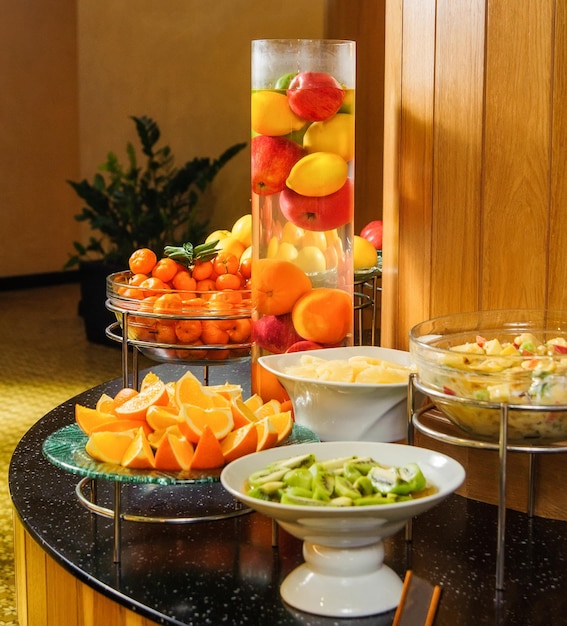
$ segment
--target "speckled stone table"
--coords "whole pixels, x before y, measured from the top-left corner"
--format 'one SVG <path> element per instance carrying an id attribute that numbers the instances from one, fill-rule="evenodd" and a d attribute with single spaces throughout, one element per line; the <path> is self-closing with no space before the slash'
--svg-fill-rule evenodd
<path id="1" fill-rule="evenodd" d="M 219 521 L 178 524 L 122 522 L 121 563 L 113 563 L 113 520 L 94 515 L 81 505 L 74 491 L 79 477 L 56 468 L 42 456 L 41 447 L 47 435 L 72 422 L 75 401 L 92 406 L 102 392 L 113 393 L 122 385 L 120 379 L 86 392 L 51 411 L 27 432 L 14 452 L 9 473 L 10 490 L 18 522 L 44 552 L 74 578 L 116 604 L 136 612 L 145 622 L 183 626 L 256 624 L 261 625 L 391 625 L 393 613 L 358 619 L 332 619 L 299 613 L 282 602 L 278 587 L 283 578 L 302 561 L 301 543 L 280 530 L 278 548 L 272 547 L 272 522 L 256 513 Z M 401 577 L 409 568 L 418 576 L 443 587 L 435 626 L 461 626 L 491 624 L 526 626 L 567 624 L 567 523 L 508 511 L 505 566 L 506 588 L 498 596 L 495 592 L 495 576 L 497 507 L 454 495 L 414 521 L 412 543 L 406 541 L 403 531 L 386 541 L 386 561 Z M 191 487 L 131 486 L 122 497 L 126 506 L 146 506 L 161 512 L 206 508 L 222 496 L 222 486 Z M 209 383 L 241 382 L 247 393 L 247 364 L 209 368 Z M 162 365 L 152 368 L 165 380 L 175 380 L 185 369 Z M 112 499 L 112 485 L 98 480 L 100 501 Z"/>

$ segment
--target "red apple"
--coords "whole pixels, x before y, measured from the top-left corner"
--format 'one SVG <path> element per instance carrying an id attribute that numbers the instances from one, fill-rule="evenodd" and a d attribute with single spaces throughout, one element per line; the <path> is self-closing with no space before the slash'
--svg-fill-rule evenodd
<path id="1" fill-rule="evenodd" d="M 354 212 L 354 201 L 353 184 L 351 179 L 347 179 L 344 185 L 337 191 L 326 196 L 318 197 L 301 195 L 286 187 L 280 194 L 280 208 L 285 218 L 297 226 L 311 231 L 322 231 L 335 229 L 352 221 Z"/>
<path id="2" fill-rule="evenodd" d="M 373 244 L 376 250 L 382 250 L 383 228 L 383 224 L 382 220 L 375 220 L 368 223 L 360 232 L 360 236 L 369 241 Z"/>
<path id="3" fill-rule="evenodd" d="M 282 315 L 267 315 L 262 317 L 253 323 L 252 334 L 252 340 L 259 346 L 264 349 L 277 354 L 285 352 L 288 348 L 302 339 L 297 333 L 294 328 L 291 319 L 291 314 L 286 314 Z"/>
<path id="4" fill-rule="evenodd" d="M 323 345 L 312 341 L 303 340 L 295 343 L 289 347 L 286 351 L 286 353 L 291 353 L 311 350 L 320 349 L 324 347 Z"/>
<path id="5" fill-rule="evenodd" d="M 321 72 L 301 72 L 292 79 L 287 90 L 287 95 L 290 108 L 298 116 L 309 121 L 322 121 L 330 118 L 336 114 L 342 105 L 345 96 L 345 92 L 339 82 L 329 74 Z"/>
<path id="6" fill-rule="evenodd" d="M 284 189 L 286 180 L 293 165 L 306 154 L 302 147 L 290 140 L 283 137 L 275 137 L 259 135 L 252 138 L 251 145 L 251 165 L 252 191 L 259 195 L 267 195 L 277 193 Z"/>

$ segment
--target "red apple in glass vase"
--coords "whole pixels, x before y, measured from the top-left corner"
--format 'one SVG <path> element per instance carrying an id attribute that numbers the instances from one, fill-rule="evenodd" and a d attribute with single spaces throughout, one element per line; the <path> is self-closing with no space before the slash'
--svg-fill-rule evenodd
<path id="1" fill-rule="evenodd" d="M 297 226 L 312 231 L 323 231 L 335 229 L 352 221 L 354 213 L 354 192 L 352 179 L 348 178 L 338 191 L 322 197 L 300 195 L 287 187 L 280 193 L 280 209 L 285 218 Z"/>
<path id="2" fill-rule="evenodd" d="M 273 353 L 283 353 L 289 348 L 302 340 L 295 330 L 292 323 L 291 313 L 280 315 L 265 315 L 254 322 L 252 332 L 252 340 L 260 347 Z"/>
<path id="3" fill-rule="evenodd" d="M 338 112 L 345 98 L 345 92 L 341 85 L 332 75 L 322 72 L 307 72 L 298 73 L 291 81 L 287 90 L 288 103 L 292 111 L 300 117 L 309 121 L 322 121 L 330 118 Z"/>
<path id="4" fill-rule="evenodd" d="M 268 195 L 280 192 L 284 189 L 286 180 L 294 164 L 306 154 L 302 147 L 287 138 L 259 135 L 252 138 L 251 143 L 251 169 L 252 191 L 259 195 Z"/>
<path id="5" fill-rule="evenodd" d="M 373 220 L 363 227 L 360 232 L 360 236 L 372 243 L 376 250 L 382 250 L 383 232 L 383 224 L 382 220 Z"/>

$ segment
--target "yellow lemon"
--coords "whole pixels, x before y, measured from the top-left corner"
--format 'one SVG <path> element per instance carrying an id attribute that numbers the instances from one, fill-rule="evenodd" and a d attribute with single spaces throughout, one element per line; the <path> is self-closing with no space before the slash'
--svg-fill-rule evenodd
<path id="1" fill-rule="evenodd" d="M 305 156 L 295 163 L 290 172 L 286 182 L 287 186 L 300 195 L 314 197 L 323 197 L 331 194 L 342 188 L 348 178 L 348 164 L 341 156 L 330 152 L 318 152 Z"/>
<path id="2" fill-rule="evenodd" d="M 307 123 L 290 109 L 286 95 L 278 92 L 266 90 L 252 92 L 251 103 L 251 125 L 254 132 L 262 135 L 275 136 L 283 136 L 300 129 Z"/>
<path id="3" fill-rule="evenodd" d="M 252 214 L 245 214 L 236 221 L 232 227 L 231 231 L 231 235 L 247 247 L 251 246 L 252 242 Z"/>
<path id="4" fill-rule="evenodd" d="M 303 141 L 303 146 L 308 153 L 321 152 L 330 152 L 338 154 L 346 161 L 350 161 L 354 158 L 355 142 L 355 133 L 354 116 L 346 113 L 339 113 L 328 120 L 312 123 L 305 133 Z"/>
<path id="5" fill-rule="evenodd" d="M 354 267 L 355 271 L 361 269 L 374 267 L 377 263 L 377 254 L 376 250 L 371 242 L 358 235 L 354 235 L 353 248 Z"/>
<path id="6" fill-rule="evenodd" d="M 209 243 L 216 240 L 222 240 L 231 235 L 231 231 L 224 229 L 219 229 L 210 233 L 205 240 L 205 243 Z"/>
<path id="7" fill-rule="evenodd" d="M 307 246 L 300 249 L 294 263 L 300 267 L 305 273 L 310 274 L 319 273 L 326 270 L 326 258 L 322 251 L 317 246 Z"/>

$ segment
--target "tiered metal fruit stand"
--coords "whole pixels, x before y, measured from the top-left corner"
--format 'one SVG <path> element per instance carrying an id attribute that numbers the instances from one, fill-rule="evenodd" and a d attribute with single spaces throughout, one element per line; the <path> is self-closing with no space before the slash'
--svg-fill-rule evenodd
<path id="1" fill-rule="evenodd" d="M 521 442 L 516 441 L 510 442 L 508 435 L 508 420 L 510 413 L 518 411 L 544 412 L 549 413 L 567 411 L 567 406 L 563 405 L 542 406 L 481 402 L 444 394 L 422 383 L 417 374 L 412 374 L 410 378 L 408 397 L 409 420 L 408 443 L 413 444 L 415 430 L 438 441 L 461 447 L 499 451 L 497 543 L 495 588 L 498 594 L 505 588 L 505 575 L 506 502 L 507 468 L 507 452 L 527 453 L 529 457 L 528 500 L 528 515 L 534 516 L 536 456 L 540 454 L 567 452 L 567 446 L 565 442 L 552 443 L 527 439 Z M 435 405 L 436 399 L 463 406 L 488 408 L 498 410 L 500 414 L 500 426 L 497 440 L 488 440 L 479 438 L 464 431 L 445 416 Z"/>

